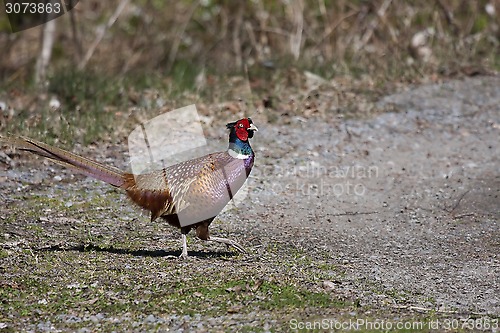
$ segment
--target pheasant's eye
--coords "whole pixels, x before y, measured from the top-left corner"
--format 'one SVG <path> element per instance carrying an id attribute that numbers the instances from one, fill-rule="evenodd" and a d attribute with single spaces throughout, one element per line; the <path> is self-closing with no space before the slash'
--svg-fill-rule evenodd
<path id="1" fill-rule="evenodd" d="M 238 126 L 241 128 L 245 127 L 244 126 L 241 122 Z"/>

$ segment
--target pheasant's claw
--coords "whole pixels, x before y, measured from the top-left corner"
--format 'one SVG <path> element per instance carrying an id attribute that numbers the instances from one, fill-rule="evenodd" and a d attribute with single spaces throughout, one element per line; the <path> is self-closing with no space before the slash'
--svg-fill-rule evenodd
<path id="1" fill-rule="evenodd" d="M 225 244 L 228 246 L 232 246 L 233 247 L 237 250 L 242 253 L 248 253 L 244 248 L 243 246 L 242 246 L 237 242 L 233 240 L 219 237 L 210 236 L 209 241 L 213 241 Z"/>
<path id="2" fill-rule="evenodd" d="M 244 254 L 248 253 L 245 248 L 235 241 L 232 241 L 231 246 L 232 246 L 241 253 L 245 253 Z"/>

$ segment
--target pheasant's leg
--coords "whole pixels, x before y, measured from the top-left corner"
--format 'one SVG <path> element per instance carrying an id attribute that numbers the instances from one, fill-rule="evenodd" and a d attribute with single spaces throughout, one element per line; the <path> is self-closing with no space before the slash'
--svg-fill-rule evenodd
<path id="1" fill-rule="evenodd" d="M 182 252 L 179 258 L 182 259 L 186 260 L 188 258 L 187 245 L 187 239 L 186 234 L 182 233 Z"/>
<path id="2" fill-rule="evenodd" d="M 179 258 L 182 259 L 186 260 L 188 258 L 187 245 L 187 235 L 191 229 L 190 227 L 183 227 L 181 228 L 182 242 L 182 252 Z"/>
<path id="3" fill-rule="evenodd" d="M 211 236 L 206 240 L 208 241 L 212 241 L 222 243 L 233 247 L 242 253 L 247 253 L 247 252 L 240 244 L 235 241 L 230 239 L 212 236 Z"/>

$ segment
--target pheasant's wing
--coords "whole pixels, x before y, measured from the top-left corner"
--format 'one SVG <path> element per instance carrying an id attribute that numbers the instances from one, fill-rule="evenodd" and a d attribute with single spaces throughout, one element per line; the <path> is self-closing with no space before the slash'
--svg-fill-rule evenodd
<path id="1" fill-rule="evenodd" d="M 217 184 L 225 183 L 221 172 L 217 171 L 227 158 L 226 157 L 227 153 L 221 152 L 207 155 L 202 157 L 177 164 L 151 173 L 139 175 L 126 174 L 126 180 L 127 186 L 126 190 L 130 198 L 140 206 L 152 212 L 151 220 L 154 220 L 160 216 L 165 215 L 178 214 L 184 211 L 189 207 L 194 205 L 198 206 L 195 193 L 202 191 L 209 193 L 213 191 L 217 192 Z M 206 208 L 205 204 L 200 203 L 199 207 Z"/>
<path id="2" fill-rule="evenodd" d="M 241 187 L 247 178 L 247 172 L 245 166 L 245 161 L 231 157 L 227 152 L 216 154 L 212 154 L 203 162 L 203 167 L 199 169 L 198 173 L 194 180 L 190 182 L 186 190 L 182 195 L 182 202 L 187 205 L 176 210 L 181 225 L 189 225 L 213 218 L 223 209 Z"/>

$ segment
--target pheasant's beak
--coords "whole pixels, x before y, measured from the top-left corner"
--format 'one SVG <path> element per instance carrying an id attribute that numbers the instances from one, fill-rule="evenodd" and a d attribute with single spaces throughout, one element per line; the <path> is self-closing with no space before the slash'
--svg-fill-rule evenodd
<path id="1" fill-rule="evenodd" d="M 258 131 L 258 129 L 254 124 L 250 124 L 250 128 L 249 126 L 248 130 Z"/>

